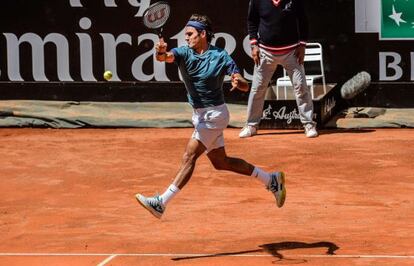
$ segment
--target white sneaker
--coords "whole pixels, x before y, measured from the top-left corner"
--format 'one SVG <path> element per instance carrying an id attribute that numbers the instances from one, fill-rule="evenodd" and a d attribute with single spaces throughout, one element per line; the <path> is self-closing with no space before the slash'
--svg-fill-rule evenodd
<path id="1" fill-rule="evenodd" d="M 281 208 L 284 204 L 286 196 L 285 177 L 285 176 L 284 172 L 273 172 L 275 173 L 271 173 L 271 178 L 266 188 L 273 193 L 278 207 Z"/>
<path id="2" fill-rule="evenodd" d="M 239 137 L 242 138 L 246 138 L 251 137 L 257 134 L 257 130 L 256 127 L 247 125 L 244 127 L 243 128 L 239 134 Z"/>
<path id="3" fill-rule="evenodd" d="M 150 197 L 146 197 L 140 194 L 136 194 L 136 198 L 138 202 L 152 214 L 156 217 L 160 219 L 165 210 L 165 207 L 160 197 L 158 196 Z"/>
<path id="4" fill-rule="evenodd" d="M 310 123 L 309 123 L 304 126 L 305 130 L 305 133 L 306 137 L 310 138 L 314 138 L 318 136 L 318 133 L 314 124 Z"/>

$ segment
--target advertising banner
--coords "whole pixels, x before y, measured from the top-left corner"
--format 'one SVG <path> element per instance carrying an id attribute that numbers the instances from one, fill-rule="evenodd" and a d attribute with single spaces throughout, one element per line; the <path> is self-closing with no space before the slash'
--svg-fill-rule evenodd
<path id="1" fill-rule="evenodd" d="M 414 40 L 414 1 L 401 0 L 397 1 L 381 0 L 382 13 L 381 20 L 381 39 L 394 39 L 392 40 L 407 39 Z"/>
<path id="2" fill-rule="evenodd" d="M 355 0 L 355 32 L 357 33 L 353 45 L 361 44 L 361 49 L 358 50 L 358 56 L 361 56 L 361 63 L 357 64 L 372 74 L 373 81 L 384 82 L 392 82 L 396 83 L 393 87 L 402 86 L 407 89 L 405 82 L 414 82 L 414 1 L 410 0 Z"/>
<path id="3" fill-rule="evenodd" d="M 173 64 L 160 63 L 154 59 L 154 44 L 159 40 L 156 33 L 144 27 L 142 17 L 145 9 L 155 2 L 150 0 L 99 0 L 95 1 L 77 0 L 64 0 L 60 1 L 46 0 L 35 1 L 13 0 L 3 0 L 0 12 L 0 82 L 89 82 L 104 81 L 103 73 L 108 70 L 113 73 L 111 82 L 159 82 L 180 81 L 177 67 Z M 352 1 L 326 0 L 306 0 L 305 4 L 309 25 L 309 41 L 321 43 L 323 50 L 325 74 L 328 83 L 336 83 L 344 81 L 360 71 L 366 71 L 371 74 L 373 82 L 412 82 L 414 78 L 414 40 L 412 39 L 414 30 L 414 0 L 356 0 Z M 210 0 L 206 1 L 186 0 L 168 1 L 171 6 L 171 16 L 164 28 L 163 34 L 170 48 L 185 45 L 183 30 L 188 18 L 194 13 L 206 14 L 212 19 L 215 33 L 214 44 L 227 50 L 237 63 L 243 74 L 248 80 L 252 80 L 253 70 L 246 24 L 249 0 Z M 280 67 L 275 74 L 274 79 L 281 75 Z"/>
<path id="4" fill-rule="evenodd" d="M 144 0 L 130 0 L 126 1 L 106 0 L 95 1 L 77 0 L 65 0 L 61 1 L 47 0 L 38 1 L 4 0 L 0 12 L 0 81 L 45 81 L 85 81 L 89 82 L 103 81 L 103 73 L 108 70 L 113 74 L 111 81 L 179 81 L 178 68 L 172 64 L 161 63 L 155 60 L 153 45 L 158 41 L 157 33 L 144 27 L 142 17 L 145 10 L 156 1 Z M 183 29 L 191 14 L 196 13 L 207 14 L 212 19 L 216 37 L 213 43 L 227 50 L 236 60 L 247 79 L 251 78 L 253 66 L 250 59 L 250 49 L 247 39 L 246 21 L 248 1 L 228 0 L 224 2 L 216 0 L 202 1 L 188 1 L 180 0 L 168 2 L 171 6 L 171 15 L 164 29 L 163 34 L 170 48 L 185 44 Z"/>

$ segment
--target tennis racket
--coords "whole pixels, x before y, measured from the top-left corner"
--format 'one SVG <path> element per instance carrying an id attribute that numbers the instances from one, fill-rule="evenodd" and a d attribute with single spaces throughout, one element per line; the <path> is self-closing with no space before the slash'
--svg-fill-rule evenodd
<path id="1" fill-rule="evenodd" d="M 163 29 L 163 27 L 167 21 L 170 15 L 170 6 L 167 2 L 163 1 L 161 1 L 153 4 L 147 8 L 144 12 L 143 16 L 143 20 L 144 26 L 148 28 L 149 29 L 155 30 L 160 39 L 163 39 L 162 35 Z"/>

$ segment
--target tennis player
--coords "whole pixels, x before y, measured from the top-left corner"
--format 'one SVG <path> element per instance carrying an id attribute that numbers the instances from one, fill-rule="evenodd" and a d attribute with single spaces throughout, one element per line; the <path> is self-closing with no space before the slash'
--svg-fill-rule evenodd
<path id="1" fill-rule="evenodd" d="M 179 169 L 172 183 L 163 194 L 150 197 L 146 197 L 140 194 L 136 194 L 136 198 L 141 205 L 157 218 L 161 218 L 168 204 L 188 182 L 192 175 L 196 162 L 200 155 L 206 153 L 210 161 L 216 169 L 232 171 L 240 174 L 257 178 L 274 194 L 277 206 L 282 207 L 285 201 L 286 194 L 285 183 L 285 176 L 283 172 L 277 172 L 269 173 L 241 159 L 227 156 L 224 145 L 223 131 L 229 123 L 229 112 L 224 100 L 222 84 L 226 74 L 231 76 L 232 90 L 238 89 L 244 92 L 250 90 L 247 81 L 241 76 L 238 68 L 233 60 L 226 51 L 210 44 L 214 36 L 209 18 L 204 15 L 193 14 L 186 25 L 185 30 L 185 38 L 187 45 L 167 51 L 167 45 L 161 38 L 155 47 L 157 60 L 162 62 L 175 63 L 178 67 L 181 73 L 186 87 L 188 100 L 193 109 L 192 121 L 194 126 L 194 131 L 188 143 Z"/>

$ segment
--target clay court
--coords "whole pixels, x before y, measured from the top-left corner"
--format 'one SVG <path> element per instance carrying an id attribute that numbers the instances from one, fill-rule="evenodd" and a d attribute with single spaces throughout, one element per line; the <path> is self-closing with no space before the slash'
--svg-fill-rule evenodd
<path id="1" fill-rule="evenodd" d="M 158 220 L 137 204 L 134 195 L 139 192 L 147 195 L 162 191 L 169 185 L 177 170 L 187 141 L 192 132 L 192 128 L 170 129 L 20 129 L 0 128 L 0 147 L 2 155 L 0 197 L 0 265 L 278 265 L 414 265 L 414 259 L 414 182 L 414 146 L 412 129 L 374 129 L 322 130 L 319 138 L 308 139 L 298 130 L 262 130 L 259 135 L 247 140 L 238 139 L 239 129 L 226 129 L 225 134 L 228 155 L 242 158 L 267 170 L 280 169 L 287 173 L 287 200 L 284 208 L 278 209 L 271 194 L 254 178 L 215 170 L 204 155 L 198 162 L 192 180 L 169 205 L 162 219 Z"/>

